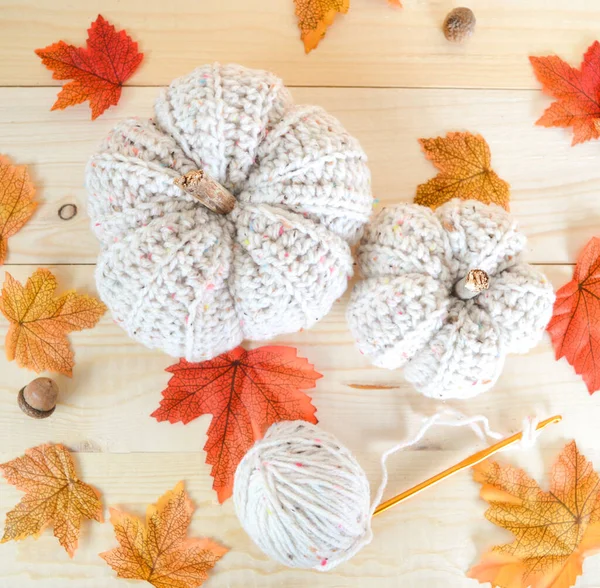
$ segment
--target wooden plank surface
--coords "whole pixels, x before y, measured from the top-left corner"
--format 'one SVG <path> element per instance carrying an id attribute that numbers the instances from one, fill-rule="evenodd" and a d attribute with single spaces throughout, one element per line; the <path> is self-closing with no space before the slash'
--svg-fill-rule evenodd
<path id="1" fill-rule="evenodd" d="M 596 37 L 600 24 L 600 3 L 593 0 L 472 0 L 468 3 L 477 17 L 476 33 L 465 46 L 447 43 L 441 30 L 445 15 L 457 4 L 448 0 L 403 0 L 404 9 L 391 8 L 386 0 L 353 0 L 348 15 L 338 17 L 319 48 L 307 58 L 300 40 L 292 0 L 224 0 L 212 1 L 184 0 L 168 3 L 157 0 L 88 0 L 78 3 L 71 0 L 38 1 L 0 0 L 0 85 L 42 85 L 57 84 L 33 53 L 34 49 L 62 40 L 77 45 L 84 44 L 88 27 L 99 12 L 118 27 L 127 29 L 147 56 L 140 71 L 129 82 L 135 85 L 161 85 L 203 63 L 215 61 L 236 62 L 277 72 L 289 85 L 334 86 L 523 88 L 538 88 L 526 56 L 555 52 L 575 64 L 579 63 L 582 53 Z"/>
<path id="2" fill-rule="evenodd" d="M 328 574 L 286 570 L 266 558 L 250 541 L 237 523 L 231 502 L 218 506 L 202 449 L 209 420 L 206 416 L 185 426 L 156 422 L 147 415 L 156 407 L 169 375 L 161 371 L 171 360 L 133 344 L 107 316 L 96 329 L 72 335 L 77 360 L 73 381 L 60 377 L 61 401 L 51 420 L 32 421 L 17 408 L 16 393 L 29 376 L 13 364 L 4 364 L 0 389 L 1 461 L 11 459 L 37 443 L 61 441 L 75 451 L 83 478 L 103 491 L 105 502 L 142 515 L 146 505 L 183 478 L 197 507 L 191 531 L 217 538 L 231 548 L 206 586 L 302 587 L 310 584 L 315 586 L 433 588 L 474 588 L 477 583 L 464 577 L 464 572 L 485 548 L 508 537 L 484 519 L 485 504 L 477 498 L 478 488 L 467 472 L 380 516 L 374 523 L 375 540 L 349 563 Z M 374 487 L 380 479 L 378 456 L 397 440 L 416 430 L 421 416 L 431 414 L 437 405 L 413 391 L 398 373 L 373 368 L 356 349 L 345 325 L 346 295 L 317 327 L 303 333 L 278 338 L 279 343 L 297 346 L 300 353 L 313 361 L 324 375 L 312 394 L 321 426 L 337 435 L 357 456 Z M 556 363 L 547 339 L 529 355 L 510 357 L 495 389 L 466 403 L 450 402 L 446 404 L 470 414 L 489 414 L 494 429 L 508 434 L 518 430 L 525 416 L 563 414 L 564 422 L 546 430 L 535 449 L 503 456 L 548 483 L 543 474 L 566 440 L 574 437 L 587 457 L 600 464 L 596 425 L 598 413 L 583 384 L 564 360 Z M 115 545 L 111 525 L 85 524 L 80 549 L 71 562 L 48 531 L 35 543 L 32 539 L 0 546 L 0 588 L 36 588 L 40 586 L 71 588 L 137 586 L 136 582 L 112 581 L 112 572 L 96 554 Z M 483 446 L 468 430 L 436 429 L 417 446 L 391 459 L 388 497 L 446 467 Z M 93 267 L 52 267 L 63 287 L 93 292 Z M 586 562 L 586 574 L 577 587 L 597 588 L 600 575 L 600 557 Z M 571 278 L 571 266 L 541 266 L 556 287 Z M 21 493 L 2 483 L 0 487 L 0 521 Z M 22 281 L 35 269 L 28 266 L 10 267 L 6 270 Z M 0 325 L 0 340 L 4 339 L 6 325 Z"/>
<path id="3" fill-rule="evenodd" d="M 570 279 L 580 248 L 598 231 L 600 180 L 597 142 L 571 147 L 569 131 L 537 127 L 533 124 L 550 102 L 534 79 L 526 56 L 556 53 L 576 65 L 600 28 L 600 3 L 590 0 L 470 0 L 479 23 L 474 37 L 465 45 L 449 45 L 439 29 L 446 13 L 457 4 L 448 0 L 403 0 L 404 9 L 389 8 L 387 0 L 353 0 L 349 15 L 337 18 L 318 50 L 305 57 L 290 0 L 184 0 L 168 4 L 154 0 L 42 0 L 0 0 L 0 152 L 31 168 L 41 205 L 30 223 L 10 241 L 8 264 L 1 269 L 24 281 L 38 266 L 51 267 L 62 287 L 93 293 L 97 244 L 89 230 L 83 176 L 86 161 L 116 121 L 128 116 L 150 116 L 158 87 L 206 62 L 236 62 L 277 72 L 292 87 L 296 101 L 320 104 L 337 116 L 361 142 L 369 157 L 377 206 L 412 200 L 417 186 L 437 173 L 419 150 L 417 139 L 462 129 L 483 134 L 491 146 L 493 167 L 512 185 L 512 210 L 529 238 L 527 258 L 542 267 L 557 288 Z M 250 541 L 237 522 L 231 501 L 217 505 L 203 450 L 210 418 L 202 417 L 186 426 L 158 423 L 148 416 L 157 406 L 170 375 L 163 371 L 174 360 L 130 341 L 107 314 L 95 329 L 71 335 L 77 359 L 73 379 L 57 377 L 62 392 L 56 414 L 44 421 L 31 420 L 19 411 L 15 395 L 34 376 L 6 361 L 0 348 L 0 461 L 9 460 L 41 442 L 63 442 L 73 450 L 83 477 L 103 491 L 105 505 L 118 505 L 137 514 L 182 479 L 197 506 L 191 533 L 215 537 L 232 549 L 215 569 L 206 587 L 475 588 L 480 585 L 463 574 L 487 548 L 510 538 L 483 518 L 485 507 L 468 473 L 461 474 L 374 520 L 374 541 L 348 563 L 327 574 L 290 570 L 268 560 Z M 397 440 L 416 430 L 423 415 L 433 414 L 440 405 L 415 393 L 399 373 L 373 368 L 355 348 L 345 323 L 346 294 L 313 330 L 278 338 L 277 343 L 296 346 L 324 375 L 312 393 L 321 425 L 339 437 L 357 456 L 374 488 L 379 480 L 378 456 Z M 565 361 L 556 362 L 548 338 L 528 355 L 510 357 L 495 389 L 471 400 L 446 404 L 469 414 L 487 414 L 493 428 L 507 434 L 517 430 L 525 416 L 563 414 L 565 422 L 546 431 L 535 449 L 503 455 L 547 484 L 543 474 L 567 440 L 573 438 L 600 470 L 599 403 Z M 147 56 L 142 67 L 123 91 L 122 102 L 92 123 L 87 105 L 50 113 L 58 88 L 32 51 L 60 39 L 82 45 L 86 29 L 98 13 L 130 32 Z M 85 524 L 79 551 L 71 561 L 48 530 L 38 539 L 0 545 L 0 588 L 110 588 L 142 586 L 139 582 L 118 580 L 97 554 L 116 545 L 110 524 Z M 419 444 L 392 459 L 388 497 L 455 462 L 483 445 L 467 430 L 436 430 Z M 587 559 L 576 588 L 600 588 L 600 556 Z M 0 523 L 22 494 L 0 481 Z M 76 203 L 80 213 L 71 221 L 60 221 L 57 210 L 65 203 Z M 0 317 L 0 347 L 8 328 Z"/>
<path id="4" fill-rule="evenodd" d="M 442 135 L 451 130 L 468 130 L 481 133 L 491 146 L 493 168 L 512 185 L 512 209 L 529 238 L 528 259 L 540 263 L 574 263 L 582 247 L 597 231 L 600 208 L 600 166 L 596 165 L 598 146 L 592 142 L 572 148 L 569 131 L 534 126 L 534 121 L 550 101 L 539 92 L 444 89 L 296 88 L 292 91 L 298 102 L 320 104 L 336 115 L 361 142 L 369 158 L 373 181 L 373 189 L 380 206 L 413 199 L 417 185 L 434 176 L 437 171 L 421 152 L 417 138 Z M 56 92 L 54 88 L 0 88 L 0 150 L 19 163 L 29 164 L 37 184 L 42 205 L 25 230 L 11 239 L 8 263 L 95 263 L 98 248 L 86 214 L 86 194 L 83 186 L 85 163 L 117 121 L 129 116 L 150 116 L 158 90 L 154 88 L 125 88 L 121 103 L 94 122 L 89 121 L 89 108 L 84 105 L 61 112 L 49 111 Z M 67 223 L 58 217 L 59 207 L 75 201 L 80 211 L 77 217 Z"/>
<path id="5" fill-rule="evenodd" d="M 4 362 L 0 384 L 0 430 L 9 432 L 2 444 L 2 451 L 19 454 L 32 445 L 48 441 L 53 436 L 79 451 L 122 452 L 200 452 L 205 442 L 204 433 L 210 419 L 206 417 L 189 426 L 161 424 L 148 416 L 157 407 L 170 376 L 164 369 L 176 361 L 158 351 L 148 350 L 129 339 L 107 314 L 95 329 L 71 335 L 76 354 L 76 365 L 73 379 L 61 376 L 56 378 L 61 388 L 62 404 L 51 419 L 32 423 L 16 405 L 16 392 L 30 380 L 31 374 L 17 367 L 15 363 Z M 294 346 L 324 374 L 313 394 L 320 419 L 328 429 L 341 436 L 347 434 L 348 418 L 354 426 L 370 430 L 375 422 L 384 440 L 397 438 L 398 427 L 403 427 L 401 407 L 408 405 L 418 412 L 428 413 L 435 403 L 419 395 L 403 380 L 401 372 L 375 368 L 359 353 L 347 328 L 345 316 L 348 293 L 334 307 L 328 316 L 309 331 L 278 337 L 278 343 Z M 590 401 L 582 381 L 564 361 L 554 362 L 550 342 L 546 341 L 528 355 L 511 357 L 495 390 L 464 403 L 449 402 L 473 413 L 489 411 L 490 403 L 494 403 L 494 426 L 517 427 L 533 400 L 540 400 L 539 411 L 545 415 L 571 409 L 581 418 L 589 407 Z M 83 293 L 95 293 L 93 266 L 48 266 L 56 274 L 61 290 L 74 288 Z M 540 266 L 558 288 L 572 276 L 572 266 Z M 22 282 L 34 271 L 35 266 L 7 266 L 5 270 Z M 0 340 L 3 344 L 8 326 L 4 319 L 0 324 Z M 26 427 L 27 435 L 18 434 L 22 425 Z M 363 385 L 373 386 L 372 390 L 360 389 Z"/>

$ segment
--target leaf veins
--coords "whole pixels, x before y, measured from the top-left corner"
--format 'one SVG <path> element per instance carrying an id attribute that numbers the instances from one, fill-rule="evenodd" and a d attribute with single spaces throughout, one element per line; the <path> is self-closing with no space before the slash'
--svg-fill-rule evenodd
<path id="1" fill-rule="evenodd" d="M 212 464 L 213 487 L 221 503 L 231 496 L 235 469 L 247 451 L 260 438 L 272 423 L 287 420 L 304 420 L 316 424 L 315 409 L 310 398 L 302 390 L 314 387 L 317 379 L 322 377 L 306 359 L 298 357 L 295 348 L 280 346 L 266 346 L 249 351 L 239 347 L 208 361 L 200 363 L 190 363 L 183 359 L 166 370 L 173 374 L 164 392 L 160 407 L 150 415 L 159 421 L 180 422 L 187 423 L 204 414 L 214 415 L 208 430 L 208 438 L 204 448 L 207 452 L 207 463 Z"/>
<path id="2" fill-rule="evenodd" d="M 52 109 L 62 109 L 89 100 L 93 121 L 109 107 L 118 103 L 124 82 L 128 80 L 138 67 L 143 59 L 143 54 L 138 51 L 138 45 L 123 31 L 118 31 L 100 15 L 88 31 L 87 47 L 76 47 L 61 41 L 35 51 L 47 68 L 53 72 L 53 78 L 59 80 L 73 80 L 63 86 Z"/>
<path id="3" fill-rule="evenodd" d="M 74 363 L 74 355 L 66 335 L 71 332 L 92 328 L 106 311 L 104 304 L 92 297 L 78 294 L 74 291 L 69 291 L 59 297 L 54 296 L 58 281 L 48 269 L 39 269 L 28 280 L 25 287 L 7 272 L 0 298 L 0 311 L 9 320 L 10 326 L 6 336 L 6 356 L 9 361 L 16 360 L 18 365 L 39 372 L 46 370 L 71 376 Z"/>
<path id="4" fill-rule="evenodd" d="M 37 203 L 33 199 L 35 189 L 30 179 L 26 166 L 14 166 L 7 157 L 0 155 L 0 266 L 4 263 L 6 259 L 9 238 L 18 232 L 30 218 L 37 207 Z"/>
<path id="5" fill-rule="evenodd" d="M 419 140 L 425 156 L 440 170 L 437 176 L 425 183 L 418 186 L 414 202 L 434 209 L 454 198 L 466 200 L 473 199 L 489 204 L 497 204 L 508 210 L 509 206 L 510 188 L 509 184 L 500 178 L 491 168 L 491 157 L 488 145 L 482 136 L 464 132 L 448 133 L 446 137 Z"/>
<path id="6" fill-rule="evenodd" d="M 78 479 L 70 453 L 64 446 L 45 444 L 27 450 L 23 456 L 0 465 L 0 470 L 8 482 L 26 493 L 18 505 L 7 514 L 2 543 L 11 540 L 20 540 L 29 536 L 38 537 L 49 524 L 54 526 L 54 534 L 71 558 L 77 548 L 82 519 L 90 519 L 103 522 L 100 494 L 92 487 Z"/>
<path id="7" fill-rule="evenodd" d="M 173 490 L 167 492 L 158 500 L 157 504 L 148 506 L 145 524 L 138 518 L 116 509 L 111 509 L 111 520 L 120 546 L 99 555 L 117 572 L 119 578 L 144 580 L 158 588 L 195 588 L 203 584 L 216 562 L 229 550 L 221 545 L 209 539 L 187 537 L 188 528 L 192 518 L 194 508 L 183 486 L 183 482 L 179 482 Z"/>
<path id="8" fill-rule="evenodd" d="M 493 586 L 509 586 L 513 588 L 569 588 L 581 573 L 584 558 L 600 550 L 600 480 L 591 463 L 580 454 L 574 442 L 570 442 L 563 449 L 550 473 L 550 490 L 545 492 L 523 470 L 510 466 L 502 466 L 495 462 L 488 460 L 474 467 L 474 479 L 482 484 L 480 496 L 490 504 L 485 516 L 493 523 L 510 531 L 516 537 L 512 543 L 499 546 L 484 554 L 480 562 L 469 571 L 468 576 L 482 583 L 491 582 Z"/>
<path id="9" fill-rule="evenodd" d="M 591 395 L 600 388 L 600 238 L 593 237 L 588 243 L 579 257 L 572 280 L 557 291 L 552 317 L 547 328 L 551 338 L 557 359 L 564 357 L 575 369 L 576 373 L 582 376 Z"/>

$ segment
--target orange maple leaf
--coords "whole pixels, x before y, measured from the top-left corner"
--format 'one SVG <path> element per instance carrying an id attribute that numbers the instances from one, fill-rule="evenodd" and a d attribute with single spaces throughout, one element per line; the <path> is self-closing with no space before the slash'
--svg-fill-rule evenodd
<path id="1" fill-rule="evenodd" d="M 33 201 L 35 190 L 25 166 L 13 166 L 7 157 L 0 155 L 0 266 L 4 263 L 7 254 L 8 238 L 17 233 L 30 218 L 38 204 Z"/>
<path id="2" fill-rule="evenodd" d="M 173 374 L 166 389 L 159 408 L 150 415 L 161 421 L 188 423 L 202 414 L 212 414 L 213 418 L 208 431 L 208 438 L 204 448 L 207 452 L 207 463 L 213 466 L 211 472 L 214 479 L 213 487 L 221 503 L 231 496 L 235 471 L 242 458 L 255 441 L 261 438 L 271 424 L 286 420 L 304 420 L 316 424 L 315 409 L 309 397 L 300 390 L 315 387 L 315 382 L 321 376 L 306 359 L 298 357 L 296 349 L 282 346 L 265 346 L 247 352 L 240 347 L 203 363 L 190 363 L 183 359 L 165 370 Z"/>
<path id="3" fill-rule="evenodd" d="M 435 208 L 454 198 L 478 200 L 487 204 L 497 204 L 508 210 L 509 206 L 510 186 L 491 169 L 491 157 L 488 145 L 483 137 L 466 132 L 453 132 L 444 137 L 429 139 L 419 139 L 424 154 L 440 171 L 437 176 L 425 183 L 418 186 L 414 203 Z"/>
<path id="4" fill-rule="evenodd" d="M 345 14 L 349 11 L 350 0 L 294 0 L 298 22 L 298 26 L 301 32 L 301 38 L 304 42 L 305 52 L 307 54 L 318 46 L 319 43 L 324 36 L 328 28 L 333 22 L 337 14 Z M 391 6 L 402 7 L 401 0 L 387 0 Z"/>
<path id="5" fill-rule="evenodd" d="M 468 576 L 482 583 L 491 582 L 493 586 L 516 588 L 566 588 L 573 585 L 581 573 L 584 558 L 600 550 L 600 478 L 590 463 L 578 451 L 574 441 L 565 446 L 551 470 L 550 491 L 544 491 L 523 471 L 512 466 L 503 466 L 488 460 L 474 467 L 474 479 L 482 484 L 481 497 L 492 505 L 485 513 L 488 520 L 512 532 L 516 539 L 512 543 L 498 546 L 483 555 L 481 562 L 469 571 Z"/>
<path id="6" fill-rule="evenodd" d="M 44 444 L 27 450 L 23 456 L 0 465 L 0 470 L 8 482 L 26 493 L 16 507 L 7 514 L 2 543 L 12 540 L 19 540 L 32 535 L 37 538 L 49 524 L 53 524 L 54 534 L 71 558 L 77 548 L 82 519 L 91 519 L 103 523 L 102 508 L 99 491 L 78 479 L 70 453 L 63 445 Z"/>
<path id="7" fill-rule="evenodd" d="M 586 52 L 579 70 L 572 67 L 557 56 L 533 57 L 529 58 L 537 78 L 542 85 L 543 90 L 557 100 L 550 105 L 536 124 L 547 127 L 573 127 L 573 134 L 572 145 L 600 137 L 600 43 L 596 40 Z"/>
<path id="8" fill-rule="evenodd" d="M 335 17 L 338 13 L 347 13 L 349 9 L 350 0 L 294 0 L 296 7 L 296 14 L 298 18 L 298 26 L 301 32 L 301 38 L 304 43 L 305 53 L 308 53 L 317 47 L 321 39 L 324 37 L 328 27 L 332 24 Z"/>
<path id="9" fill-rule="evenodd" d="M 71 376 L 74 363 L 74 355 L 66 336 L 69 332 L 92 328 L 106 311 L 104 304 L 92 297 L 85 295 L 79 295 L 74 291 L 70 291 L 57 298 L 54 296 L 58 281 L 48 269 L 38 269 L 28 280 L 25 288 L 7 272 L 0 299 L 0 311 L 11 323 L 6 336 L 6 354 L 9 361 L 16 359 L 18 365 L 39 372 L 47 370 Z"/>
<path id="10" fill-rule="evenodd" d="M 183 482 L 179 482 L 173 490 L 167 492 L 158 500 L 157 504 L 148 506 L 145 525 L 141 520 L 124 512 L 110 508 L 111 520 L 120 546 L 99 555 L 117 572 L 120 578 L 145 580 L 157 588 L 197 588 L 208 578 L 208 573 L 228 549 L 210 539 L 188 538 L 187 531 L 193 514 L 194 508 L 184 488 Z"/>
<path id="11" fill-rule="evenodd" d="M 575 368 L 576 373 L 582 375 L 590 394 L 600 389 L 600 238 L 592 238 L 581 253 L 572 280 L 563 286 L 557 291 L 552 317 L 547 327 L 554 347 L 557 360 L 563 357 Z"/>
<path id="12" fill-rule="evenodd" d="M 138 46 L 127 34 L 124 30 L 118 32 L 100 14 L 88 31 L 87 47 L 83 48 L 74 46 L 61 41 L 42 49 L 34 50 L 45 66 L 53 72 L 53 78 L 59 80 L 73 80 L 63 86 L 51 110 L 62 109 L 89 100 L 92 112 L 92 120 L 96 118 L 112 105 L 116 105 L 120 99 L 122 86 L 137 69 L 143 58 L 143 54 L 138 51 Z"/>

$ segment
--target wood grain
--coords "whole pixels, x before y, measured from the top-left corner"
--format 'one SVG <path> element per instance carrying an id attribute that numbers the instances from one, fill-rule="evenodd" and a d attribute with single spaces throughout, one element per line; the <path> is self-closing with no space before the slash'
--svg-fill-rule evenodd
<path id="1" fill-rule="evenodd" d="M 462 129 L 481 133 L 490 145 L 494 169 L 513 186 L 511 208 L 529 239 L 527 259 L 540 265 L 557 288 L 570 279 L 580 248 L 598 231 L 600 180 L 597 142 L 571 148 L 569 131 L 536 127 L 534 123 L 551 101 L 540 92 L 526 56 L 556 53 L 575 66 L 600 29 L 600 3 L 589 0 L 469 0 L 478 21 L 474 36 L 465 45 L 448 44 L 440 29 L 445 14 L 459 3 L 448 0 L 403 0 L 404 9 L 391 8 L 386 0 L 353 0 L 349 15 L 338 17 L 317 50 L 305 57 L 291 0 L 237 0 L 160 2 L 156 0 L 60 0 L 48 1 L 0 0 L 0 151 L 31 170 L 41 204 L 32 221 L 9 242 L 9 265 L 1 268 L 23 281 L 39 266 L 49 267 L 58 276 L 59 288 L 95 293 L 93 269 L 99 247 L 90 231 L 83 182 L 86 161 L 117 121 L 128 116 L 150 116 L 158 87 L 206 62 L 235 62 L 276 72 L 292 87 L 297 102 L 319 103 L 339 118 L 361 142 L 369 157 L 377 207 L 412 200 L 417 186 L 437 173 L 421 153 L 416 139 Z M 232 549 L 217 566 L 206 587 L 475 588 L 480 585 L 464 575 L 485 549 L 510 537 L 483 518 L 485 505 L 478 497 L 478 488 L 466 471 L 374 520 L 374 541 L 348 563 L 327 574 L 287 569 L 269 560 L 250 542 L 236 519 L 231 501 L 218 506 L 203 449 L 210 417 L 202 417 L 186 426 L 158 423 L 150 417 L 170 376 L 163 370 L 174 360 L 136 344 L 106 315 L 95 329 L 70 335 L 77 357 L 73 378 L 57 377 L 62 392 L 53 417 L 40 421 L 28 418 L 17 408 L 17 391 L 36 376 L 6 361 L 0 348 L 0 463 L 42 442 L 63 442 L 74 451 L 83 478 L 103 491 L 105 506 L 118 506 L 137 514 L 182 479 L 198 508 L 190 532 L 218 539 Z M 311 392 L 322 427 L 334 433 L 356 454 L 374 488 L 380 479 L 379 455 L 392 444 L 417 429 L 422 416 L 432 414 L 440 405 L 417 394 L 397 372 L 373 368 L 355 347 L 345 323 L 346 294 L 314 329 L 276 339 L 279 344 L 293 345 L 325 375 Z M 487 414 L 494 429 L 508 434 L 520 429 L 523 417 L 563 414 L 563 422 L 546 430 L 535 449 L 502 455 L 545 483 L 544 473 L 567 440 L 575 437 L 581 450 L 600 469 L 598 431 L 600 393 L 592 397 L 566 360 L 556 361 L 547 336 L 531 354 L 510 357 L 494 390 L 468 401 L 445 403 L 468 414 Z M 130 33 L 147 56 L 118 104 L 92 123 L 88 105 L 50 113 L 60 85 L 32 51 L 61 39 L 80 46 L 98 13 Z M 70 561 L 48 529 L 38 539 L 0 545 L 0 588 L 136 588 L 140 582 L 119 580 L 97 554 L 116 545 L 111 526 L 87 523 L 75 558 Z M 438 430 L 392 460 L 387 497 L 417 483 L 483 446 L 468 430 Z M 599 556 L 588 558 L 576 588 L 600 588 Z M 0 480 L 0 526 L 22 493 Z M 79 213 L 69 222 L 58 218 L 61 205 L 75 203 Z M 0 344 L 2 348 L 8 323 L 0 316 Z"/>
<path id="2" fill-rule="evenodd" d="M 95 329 L 72 334 L 70 338 L 76 351 L 74 378 L 55 377 L 61 389 L 58 406 L 52 418 L 35 422 L 21 412 L 16 401 L 17 392 L 35 375 L 4 360 L 0 388 L 0 430 L 4 432 L 1 451 L 19 454 L 32 445 L 52 440 L 64 442 L 76 450 L 86 452 L 201 452 L 210 418 L 202 417 L 189 425 L 158 423 L 148 415 L 157 407 L 170 376 L 162 370 L 176 361 L 157 351 L 149 350 L 129 339 L 107 313 Z M 318 417 L 324 426 L 343 438 L 348 432 L 349 422 L 356 441 L 376 429 L 382 439 L 394 440 L 403 433 L 402 407 L 407 406 L 414 412 L 427 414 L 435 410 L 432 401 L 419 395 L 404 380 L 401 372 L 374 368 L 356 348 L 344 320 L 349 291 L 313 329 L 277 338 L 274 342 L 298 347 L 300 355 L 307 357 L 324 376 L 311 393 L 318 408 Z M 449 403 L 473 413 L 488 413 L 493 402 L 492 424 L 499 428 L 516 427 L 531 411 L 545 417 L 555 413 L 573 414 L 578 418 L 589 418 L 587 411 L 596 403 L 590 398 L 582 381 L 565 361 L 555 362 L 549 340 L 546 336 L 543 343 L 526 356 L 510 356 L 495 390 L 466 402 Z M 59 282 L 59 291 L 75 288 L 81 293 L 95 294 L 93 268 L 88 266 L 49 266 Z M 541 266 L 556 288 L 572 278 L 572 266 Z M 6 271 L 22 282 L 35 270 L 33 266 L 6 267 Z M 8 324 L 3 318 L 0 322 L 0 342 L 2 350 Z M 595 431 L 590 431 L 590 440 L 595 437 Z"/>
<path id="3" fill-rule="evenodd" d="M 171 79 L 207 62 L 236 62 L 277 72 L 290 85 L 318 86 L 537 88 L 526 56 L 556 53 L 577 65 L 584 51 L 597 37 L 600 24 L 600 4 L 591 0 L 572 0 L 567 3 L 557 0 L 471 0 L 468 4 L 478 18 L 475 34 L 467 43 L 460 45 L 448 43 L 441 30 L 445 15 L 457 4 L 448 0 L 403 0 L 404 9 L 391 8 L 386 0 L 353 0 L 348 15 L 338 17 L 317 50 L 306 56 L 299 35 L 292 0 L 220 0 L 216 2 L 189 0 L 167 3 L 150 0 L 88 0 L 80 3 L 64 0 L 28 3 L 17 0 L 0 0 L 0 85 L 40 85 L 57 84 L 32 51 L 61 39 L 78 46 L 85 42 L 86 30 L 99 12 L 119 28 L 126 28 L 147 55 L 141 69 L 129 82 L 134 85 L 168 84 Z"/>
<path id="4" fill-rule="evenodd" d="M 106 505 L 117 505 L 142 515 L 146 505 L 183 478 L 198 508 L 191 530 L 222 541 L 233 550 L 221 561 L 209 586 L 353 586 L 410 587 L 471 588 L 477 585 L 462 575 L 483 549 L 507 538 L 482 517 L 485 506 L 477 497 L 478 489 L 467 472 L 380 516 L 374 524 L 376 539 L 353 560 L 329 575 L 287 570 L 267 560 L 251 543 L 237 523 L 231 502 L 218 506 L 202 449 L 210 417 L 203 417 L 186 426 L 155 422 L 148 415 L 157 405 L 169 375 L 161 370 L 171 362 L 168 357 L 135 344 L 106 316 L 95 329 L 71 335 L 77 358 L 73 379 L 58 377 L 62 393 L 54 416 L 41 422 L 21 414 L 16 401 L 16 391 L 31 379 L 26 372 L 3 360 L 0 388 L 0 460 L 5 461 L 42 442 L 62 442 L 76 452 L 83 478 L 103 492 Z M 378 456 L 396 441 L 417 429 L 421 416 L 433 413 L 438 405 L 412 391 L 399 373 L 373 368 L 355 348 L 345 322 L 346 295 L 323 321 L 310 331 L 278 338 L 279 343 L 297 346 L 300 354 L 309 358 L 324 375 L 312 392 L 321 426 L 337 435 L 356 454 L 374 487 L 379 479 Z M 600 448 L 597 442 L 598 403 L 564 360 L 556 363 L 548 340 L 525 356 L 511 356 L 495 389 L 468 402 L 446 403 L 468 414 L 488 414 L 493 428 L 507 434 L 519 430 L 523 417 L 563 414 L 564 422 L 546 429 L 535 450 L 511 453 L 500 459 L 510 459 L 544 480 L 544 467 L 551 463 L 567 439 L 576 438 L 581 450 L 600 467 Z M 0 586 L 78 588 L 111 586 L 112 571 L 95 555 L 115 544 L 110 525 L 86 524 L 80 550 L 71 563 L 47 530 L 37 542 L 30 540 L 0 546 Z M 392 459 L 387 497 L 441 470 L 483 446 L 468 430 L 436 430 L 411 450 Z M 93 268 L 88 266 L 52 267 L 62 288 L 94 293 Z M 572 266 L 541 266 L 557 288 L 571 278 Z M 0 522 L 21 493 L 3 483 L 0 487 Z M 586 562 L 586 574 L 579 587 L 593 588 L 600 571 L 600 557 Z M 35 269 L 31 266 L 6 267 L 7 271 L 22 281 Z M 4 341 L 6 322 L 0 322 L 0 341 Z"/>
<path id="5" fill-rule="evenodd" d="M 478 488 L 466 471 L 374 520 L 374 540 L 349 562 L 326 574 L 285 568 L 267 559 L 246 535 L 239 525 L 231 501 L 222 506 L 215 503 L 209 481 L 208 469 L 195 454 L 166 452 L 161 454 L 139 453 L 117 454 L 80 453 L 75 457 L 84 480 L 102 490 L 104 503 L 143 516 L 146 506 L 182 479 L 197 508 L 189 533 L 198 536 L 209 536 L 225 544 L 230 550 L 214 569 L 205 588 L 231 588 L 246 587 L 269 588 L 304 588 L 311 586 L 334 588 L 448 588 L 477 588 L 479 584 L 463 575 L 485 548 L 505 540 L 507 536 L 484 519 L 485 503 L 478 498 Z M 5 588 L 134 588 L 145 585 L 138 582 L 116 579 L 114 573 L 97 554 L 117 545 L 111 525 L 85 522 L 79 548 L 73 560 L 69 559 L 48 529 L 37 541 L 30 538 L 17 543 L 8 543 L 1 546 L 0 587 Z M 437 468 L 453 463 L 473 443 L 470 436 L 452 432 L 461 441 L 459 450 L 417 449 L 398 456 L 393 465 L 395 482 L 400 487 L 425 478 Z M 548 430 L 541 443 L 542 449 L 532 451 L 527 458 L 528 467 L 554 460 L 564 441 Z M 577 588 L 597 588 L 600 574 L 600 556 L 585 561 L 585 574 L 577 584 Z M 18 501 L 22 493 L 3 485 L 2 510 Z M 587 451 L 587 457 L 600 461 L 600 453 Z M 369 477 L 376 482 L 378 473 L 369 470 Z M 13 456 L 0 451 L 0 461 Z M 518 462 L 515 455 L 500 458 Z M 448 441 L 438 437 L 440 445 Z"/>
<path id="6" fill-rule="evenodd" d="M 394 89 L 298 88 L 293 91 L 296 101 L 320 104 L 338 117 L 361 142 L 369 158 L 377 206 L 413 200 L 417 185 L 436 175 L 436 170 L 420 151 L 417 138 L 442 135 L 451 130 L 467 130 L 481 133 L 491 146 L 493 168 L 512 185 L 512 210 L 529 239 L 528 259 L 540 263 L 573 263 L 587 240 L 597 233 L 600 213 L 600 166 L 596 165 L 598 145 L 592 142 L 572 148 L 567 130 L 539 128 L 533 124 L 550 100 L 535 91 L 515 91 Z M 8 263 L 95 263 L 98 248 L 86 214 L 86 194 L 83 186 L 86 161 L 116 122 L 128 116 L 149 116 L 158 90 L 154 88 L 125 88 L 121 103 L 94 122 L 89 121 L 89 108 L 83 105 L 60 112 L 49 112 L 56 90 L 52 88 L 0 88 L 0 150 L 20 164 L 29 164 L 42 204 L 25 229 L 10 240 Z M 70 221 L 61 221 L 57 212 L 64 203 L 76 203 L 80 213 Z"/>

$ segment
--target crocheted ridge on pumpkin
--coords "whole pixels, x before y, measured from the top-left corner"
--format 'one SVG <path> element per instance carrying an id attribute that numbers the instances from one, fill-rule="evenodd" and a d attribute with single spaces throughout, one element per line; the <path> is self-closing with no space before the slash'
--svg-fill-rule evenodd
<path id="1" fill-rule="evenodd" d="M 517 224 L 505 210 L 497 206 L 455 199 L 433 211 L 426 207 L 406 203 L 381 210 L 367 228 L 358 250 L 358 266 L 365 279 L 357 283 L 353 290 L 347 312 L 348 321 L 359 348 L 376 365 L 391 369 L 403 367 L 406 379 L 425 395 L 440 398 L 469 398 L 493 386 L 502 369 L 506 353 L 525 353 L 538 343 L 551 316 L 554 297 L 552 286 L 542 273 L 521 260 L 526 239 L 517 229 Z M 456 296 L 455 285 L 473 269 L 483 270 L 489 277 L 489 288 L 466 300 Z"/>
<path id="2" fill-rule="evenodd" d="M 96 275 L 99 294 L 128 334 L 145 345 L 191 361 L 207 360 L 237 346 L 243 339 L 262 340 L 309 327 L 326 314 L 345 289 L 353 268 L 349 245 L 358 240 L 371 211 L 370 175 L 361 146 L 336 119 L 317 106 L 296 106 L 280 79 L 269 73 L 232 65 L 206 65 L 173 82 L 156 101 L 154 119 L 129 119 L 118 125 L 91 159 L 86 172 L 90 217 L 101 246 Z M 200 168 L 235 196 L 238 205 L 228 215 L 216 215 L 173 183 L 175 179 Z"/>

